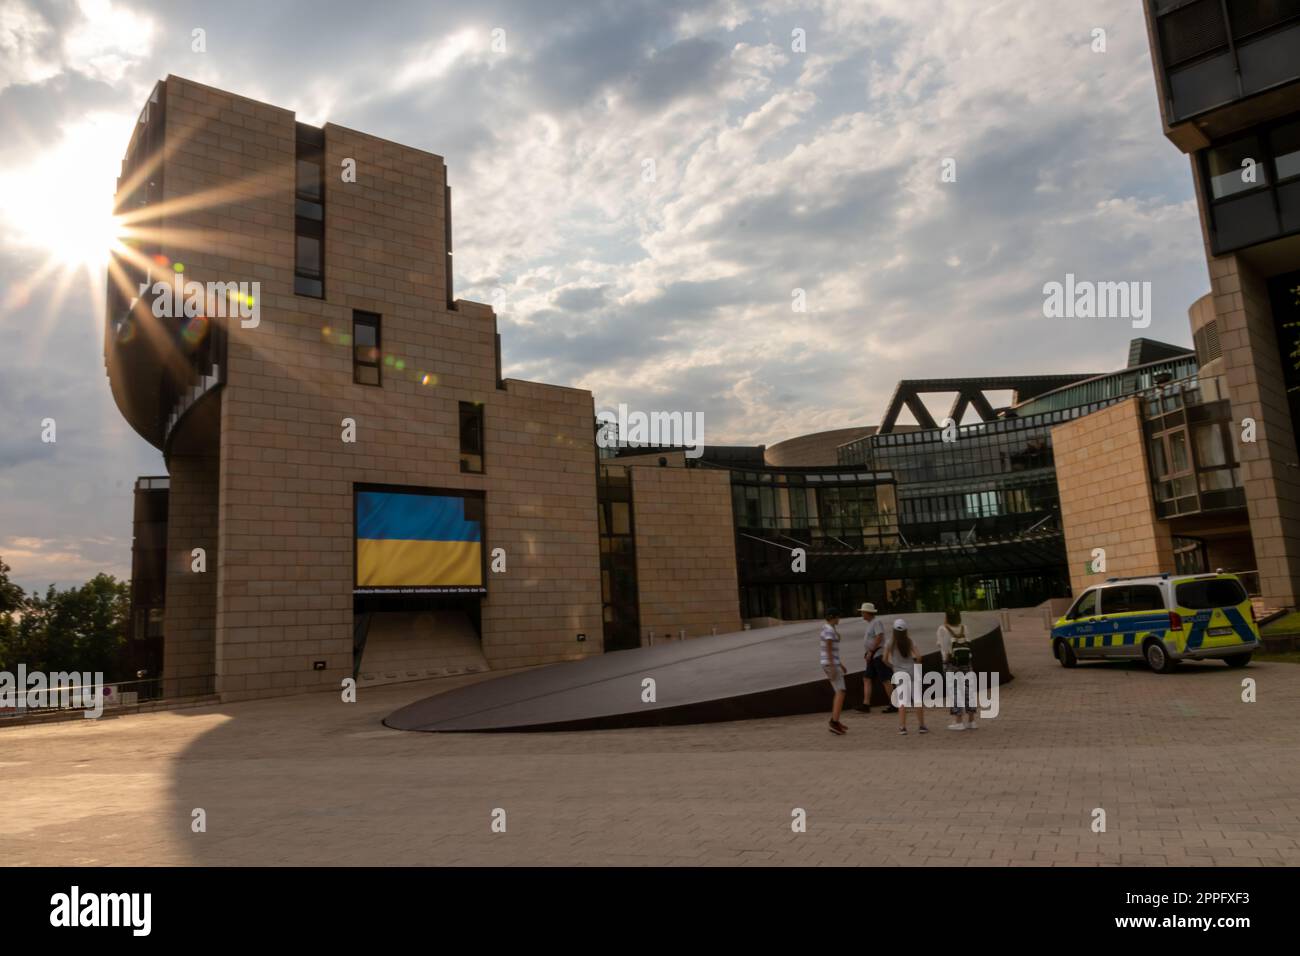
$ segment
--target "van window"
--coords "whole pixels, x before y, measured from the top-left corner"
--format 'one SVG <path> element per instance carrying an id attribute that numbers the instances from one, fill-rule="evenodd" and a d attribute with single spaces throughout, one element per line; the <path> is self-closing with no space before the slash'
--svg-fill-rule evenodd
<path id="1" fill-rule="evenodd" d="M 1103 614 L 1109 614 L 1165 610 L 1163 595 L 1157 585 L 1129 585 L 1105 589 L 1101 601 Z"/>
<path id="2" fill-rule="evenodd" d="M 1235 579 L 1220 578 L 1195 581 L 1179 584 L 1176 589 L 1177 606 L 1193 609 L 1206 609 L 1236 606 L 1247 600 L 1247 596 L 1240 582 Z"/>
<path id="3" fill-rule="evenodd" d="M 1087 616 L 1091 616 L 1096 614 L 1096 607 L 1097 591 L 1093 590 L 1085 593 L 1079 600 L 1069 614 L 1069 619 L 1076 619 Z"/>

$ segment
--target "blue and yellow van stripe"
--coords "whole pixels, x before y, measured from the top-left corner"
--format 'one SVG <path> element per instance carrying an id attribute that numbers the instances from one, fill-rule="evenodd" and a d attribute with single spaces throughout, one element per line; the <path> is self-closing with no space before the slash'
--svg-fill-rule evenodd
<path id="1" fill-rule="evenodd" d="M 1086 649 L 1134 645 L 1150 636 L 1163 640 L 1171 634 L 1169 613 L 1162 611 L 1142 614 L 1103 616 L 1092 622 L 1069 622 L 1052 627 L 1052 639 L 1065 638 L 1076 649 Z M 1250 622 L 1238 607 L 1179 612 L 1183 627 L 1172 636 L 1179 637 L 1186 635 L 1186 640 L 1178 652 L 1205 647 L 1209 630 L 1214 626 L 1232 627 L 1231 639 L 1223 640 L 1229 635 L 1213 636 L 1210 641 L 1219 646 L 1234 643 L 1254 643 L 1257 639 Z M 1221 613 L 1226 624 L 1214 625 L 1215 613 Z"/>
<path id="2" fill-rule="evenodd" d="M 1193 612 L 1183 619 L 1190 622 L 1191 629 L 1186 642 L 1186 648 L 1191 649 L 1199 648 L 1204 645 L 1207 634 L 1213 623 L 1214 613 L 1221 613 L 1231 628 L 1236 641 L 1224 641 L 1219 643 L 1233 643 L 1237 641 L 1247 643 L 1255 642 L 1256 638 L 1254 630 L 1238 607 L 1224 607 Z"/>
<path id="3" fill-rule="evenodd" d="M 1134 646 L 1140 636 L 1144 639 L 1149 635 L 1163 639 L 1169 628 L 1169 616 L 1167 612 L 1125 616 L 1102 617 L 1095 621 L 1087 622 L 1072 622 L 1054 627 L 1052 631 L 1052 638 L 1066 638 L 1074 648 Z"/>

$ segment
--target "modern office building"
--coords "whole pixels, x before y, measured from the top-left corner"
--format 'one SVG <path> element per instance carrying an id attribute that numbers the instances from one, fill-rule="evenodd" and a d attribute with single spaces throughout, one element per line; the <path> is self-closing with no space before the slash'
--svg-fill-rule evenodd
<path id="1" fill-rule="evenodd" d="M 1233 425 L 1225 434 L 1239 460 L 1246 515 L 1266 604 L 1295 607 L 1300 581 L 1300 457 L 1297 453 L 1297 427 L 1300 423 L 1300 167 L 1300 3 L 1295 0 L 1146 0 L 1145 9 L 1165 136 L 1189 158 L 1200 214 L 1212 293 L 1191 310 L 1203 388 L 1227 403 Z"/>
<path id="2" fill-rule="evenodd" d="M 1115 405 L 1165 391 L 1167 384 L 1196 374 L 1193 351 L 1138 338 L 1131 345 L 1128 365 L 1113 373 L 904 381 L 899 384 L 878 426 L 836 447 L 834 461 L 815 451 L 802 463 L 785 456 L 781 467 L 731 469 L 742 617 L 815 618 L 826 606 L 853 607 L 865 599 L 888 611 L 939 610 L 952 605 L 972 609 L 1035 605 L 1071 593 L 1073 565 L 1067 555 L 1070 530 L 1055 436 L 1068 424 Z M 935 392 L 953 396 L 945 422 L 938 422 L 921 397 Z M 1011 405 L 995 409 L 985 393 L 1011 391 Z M 1146 486 L 1141 446 L 1133 467 Z M 906 407 L 917 424 L 900 426 L 897 418 Z M 796 547 L 806 556 L 806 568 L 792 561 Z M 807 436 L 800 447 L 818 450 L 819 444 Z M 698 467 L 715 467 L 706 453 Z"/>
<path id="3" fill-rule="evenodd" d="M 105 357 L 112 393 L 125 419 L 164 455 L 168 473 L 137 482 L 131 659 L 171 696 L 215 693 L 229 699 L 338 687 L 342 678 L 381 682 L 545 663 L 818 615 L 870 599 L 886 611 L 1024 606 L 1067 596 L 1094 575 L 1090 555 L 1104 548 L 1110 573 L 1255 567 L 1255 548 L 1290 547 L 1269 520 L 1281 499 L 1254 500 L 1294 443 L 1277 345 L 1236 329 L 1250 310 L 1222 286 L 1191 308 L 1196 350 L 1136 338 L 1118 372 L 901 381 L 881 419 L 760 446 L 708 446 L 695 458 L 682 448 L 602 447 L 591 392 L 503 378 L 493 310 L 452 296 L 450 191 L 442 158 L 336 125 L 301 125 L 291 112 L 170 76 L 154 89 L 125 155 L 117 202 L 132 235 L 110 267 Z M 1269 346 L 1277 376 L 1271 405 L 1227 395 L 1228 383 L 1266 380 L 1235 357 Z M 1233 438 L 1241 409 L 1253 410 L 1270 436 L 1265 464 Z M 1259 561 L 1266 594 L 1281 607 L 1290 579 Z M 922 397 L 950 393 L 948 417 L 938 422 Z M 1011 403 L 996 408 L 990 393 L 1011 392 Z"/>
<path id="4" fill-rule="evenodd" d="M 377 679 L 530 664 L 600 652 L 602 623 L 592 396 L 586 391 L 501 378 L 495 318 L 490 308 L 453 297 L 449 190 L 442 157 L 334 125 L 307 127 L 291 112 L 170 76 L 157 85 L 142 113 L 123 162 L 117 205 L 133 231 L 130 247 L 110 268 L 105 356 L 111 390 L 126 421 L 166 456 L 168 483 L 165 514 L 167 555 L 162 618 L 164 681 L 170 694 L 216 692 L 229 699 L 338 685 L 356 672 Z M 168 286 L 179 281 L 198 283 L 204 294 L 174 296 Z M 146 550 L 137 526 L 137 555 Z"/>

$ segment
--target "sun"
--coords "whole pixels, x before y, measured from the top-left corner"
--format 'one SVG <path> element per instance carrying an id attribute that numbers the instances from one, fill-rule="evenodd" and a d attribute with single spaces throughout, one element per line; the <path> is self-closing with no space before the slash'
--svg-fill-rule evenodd
<path id="1" fill-rule="evenodd" d="M 120 123 L 92 120 L 66 130 L 60 141 L 34 153 L 30 162 L 0 173 L 0 213 L 7 238 L 17 245 L 44 253 L 53 269 L 64 273 L 82 271 L 100 275 L 112 251 L 120 251 L 125 227 L 113 212 L 117 161 L 105 159 L 120 152 L 122 136 Z"/>

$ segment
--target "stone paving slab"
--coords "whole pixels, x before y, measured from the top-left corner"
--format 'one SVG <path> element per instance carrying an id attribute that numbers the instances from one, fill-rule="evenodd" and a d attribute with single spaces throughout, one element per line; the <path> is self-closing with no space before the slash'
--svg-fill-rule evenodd
<path id="1" fill-rule="evenodd" d="M 0 771 L 6 785 L 0 812 L 0 859 L 9 864 L 270 864 L 1055 865 L 1300 865 L 1300 665 L 1256 663 L 1240 671 L 1210 661 L 1156 676 L 1138 664 L 1110 663 L 1064 670 L 1052 660 L 1039 612 L 1023 612 L 1005 636 L 1015 682 L 1002 689 L 1001 714 L 973 733 L 945 731 L 946 713 L 930 714 L 931 735 L 898 737 L 896 715 L 849 713 L 847 737 L 830 736 L 820 715 L 704 725 L 544 734 L 414 734 L 384 729 L 381 718 L 403 704 L 482 676 L 363 689 L 356 705 L 322 694 L 187 710 L 0 730 Z M 207 833 L 191 833 L 191 811 L 206 810 Z M 1241 702 L 1241 680 L 1257 683 L 1258 703 Z M 807 833 L 790 831 L 795 807 L 807 811 Z M 1107 832 L 1091 832 L 1092 811 L 1106 809 Z M 506 810 L 506 833 L 490 830 L 495 808 Z"/>

